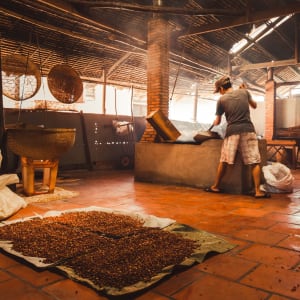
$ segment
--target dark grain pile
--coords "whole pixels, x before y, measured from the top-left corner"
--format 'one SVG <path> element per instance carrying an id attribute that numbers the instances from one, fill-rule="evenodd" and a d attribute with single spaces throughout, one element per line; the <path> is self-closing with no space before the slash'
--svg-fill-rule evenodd
<path id="1" fill-rule="evenodd" d="M 83 253 L 89 252 L 98 247 L 104 248 L 109 246 L 112 240 L 103 236 L 96 235 L 91 232 L 54 222 L 55 223 L 49 222 L 51 218 L 47 218 L 45 219 L 36 219 L 25 222 L 16 223 L 8 226 L 0 227 L 0 239 L 3 240 L 12 241 L 13 249 L 25 256 L 44 258 L 43 262 L 48 264 L 53 263 L 58 263 L 59 261 L 79 255 Z"/>
<path id="2" fill-rule="evenodd" d="M 96 286 L 101 287 L 106 286 L 120 288 L 131 285 L 139 281 L 148 281 L 165 267 L 178 264 L 191 255 L 196 247 L 196 243 L 179 235 L 156 228 L 143 227 L 143 221 L 127 216 L 102 212 L 92 211 L 94 212 L 83 212 L 67 213 L 60 216 L 26 221 L 0 227 L 0 240 L 12 241 L 13 249 L 24 256 L 44 258 L 46 263 L 59 263 L 72 269 L 77 276 L 88 279 Z"/>
<path id="3" fill-rule="evenodd" d="M 56 217 L 50 218 L 54 221 L 74 227 L 84 228 L 86 230 L 99 233 L 102 233 L 108 236 L 121 236 L 129 234 L 137 229 L 142 227 L 144 222 L 141 220 L 133 218 L 132 217 L 123 215 L 96 211 L 92 211 L 88 212 L 78 212 L 66 213 Z"/>
<path id="4" fill-rule="evenodd" d="M 179 235 L 158 229 L 145 228 L 134 235 L 122 238 L 105 250 L 104 252 L 100 249 L 92 253 L 80 256 L 68 261 L 65 265 L 73 269 L 75 273 L 81 277 L 88 279 L 95 283 L 101 283 L 101 285 L 119 288 L 131 285 L 139 281 L 148 281 L 156 274 L 157 274 L 165 267 L 178 264 L 191 255 L 195 246 L 194 241 L 182 238 Z"/>

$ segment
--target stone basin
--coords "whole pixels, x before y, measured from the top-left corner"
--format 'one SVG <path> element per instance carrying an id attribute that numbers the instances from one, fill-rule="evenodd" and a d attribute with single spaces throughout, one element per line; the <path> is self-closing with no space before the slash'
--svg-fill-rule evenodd
<path id="1" fill-rule="evenodd" d="M 76 132 L 76 128 L 43 128 L 39 127 L 27 128 L 6 128 L 7 136 L 7 144 L 9 148 L 13 153 L 22 157 L 26 157 L 35 160 L 46 160 L 57 159 L 66 152 L 74 145 Z"/>

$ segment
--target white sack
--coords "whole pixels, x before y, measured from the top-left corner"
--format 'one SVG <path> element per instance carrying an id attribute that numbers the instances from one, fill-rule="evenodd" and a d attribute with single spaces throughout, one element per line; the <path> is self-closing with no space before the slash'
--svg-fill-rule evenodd
<path id="1" fill-rule="evenodd" d="M 2 174 L 4 175 L 0 175 L 0 190 L 2 189 L 8 185 L 12 184 L 19 183 L 19 176 L 18 178 L 17 174 Z"/>
<path id="2" fill-rule="evenodd" d="M 14 214 L 22 208 L 26 207 L 28 205 L 27 204 L 24 199 L 13 192 L 7 187 L 6 186 L 0 190 L 0 220 L 6 219 L 7 218 Z"/>
<path id="3" fill-rule="evenodd" d="M 291 171 L 289 168 L 282 164 L 278 162 L 268 165 L 263 167 L 262 169 L 266 182 L 264 186 L 265 189 L 270 192 L 279 192 L 277 193 L 284 192 L 292 192 L 293 190 L 294 177 L 292 176 Z"/>

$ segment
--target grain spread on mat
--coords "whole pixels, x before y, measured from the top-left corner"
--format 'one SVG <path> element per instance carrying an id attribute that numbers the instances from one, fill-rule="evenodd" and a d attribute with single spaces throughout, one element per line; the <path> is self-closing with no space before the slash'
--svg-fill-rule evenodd
<path id="1" fill-rule="evenodd" d="M 81 227 L 86 230 L 104 234 L 108 236 L 110 235 L 115 236 L 120 236 L 129 234 L 138 228 L 142 227 L 144 222 L 140 219 L 133 218 L 129 216 L 118 214 L 94 211 L 88 212 L 79 212 L 65 213 L 57 217 L 52 217 L 51 219 L 57 222 L 71 226 L 76 227 Z"/>
<path id="2" fill-rule="evenodd" d="M 36 219 L 24 222 L 15 223 L 8 226 L 0 227 L 0 239 L 3 240 L 11 241 L 13 246 L 13 250 L 20 253 L 24 256 L 43 258 L 43 262 L 48 263 L 56 263 L 62 260 L 84 253 L 89 252 L 98 247 L 109 247 L 111 240 L 102 236 L 96 235 L 91 232 L 80 229 L 70 226 L 69 227 L 56 222 L 52 223 L 47 219 Z"/>
<path id="3" fill-rule="evenodd" d="M 165 267 L 178 264 L 191 255 L 198 245 L 192 240 L 184 238 L 180 235 L 157 228 L 143 227 L 143 220 L 124 215 L 95 211 L 77 212 L 65 213 L 55 217 L 37 218 L 0 227 L 0 239 L 12 242 L 13 250 L 25 256 L 44 258 L 44 262 L 59 264 L 71 268 L 77 276 L 91 281 L 97 287 L 107 286 L 118 288 L 128 286 L 140 281 L 148 281 Z"/>
<path id="4" fill-rule="evenodd" d="M 149 281 L 151 277 L 158 273 L 165 267 L 178 264 L 191 255 L 195 246 L 194 241 L 182 238 L 179 235 L 158 229 L 145 228 L 131 236 L 122 238 L 105 250 L 104 253 L 100 250 L 68 260 L 64 265 L 73 269 L 76 274 L 83 278 L 86 278 L 95 283 L 101 283 L 101 285 L 119 288 L 133 284 L 139 281 Z"/>

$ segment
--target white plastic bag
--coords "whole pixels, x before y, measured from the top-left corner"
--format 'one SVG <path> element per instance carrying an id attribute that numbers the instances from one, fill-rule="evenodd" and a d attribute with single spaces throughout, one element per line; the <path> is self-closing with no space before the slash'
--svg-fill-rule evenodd
<path id="1" fill-rule="evenodd" d="M 0 220 L 6 219 L 14 214 L 22 208 L 26 207 L 28 205 L 27 204 L 23 198 L 19 196 L 15 193 L 11 191 L 8 187 L 5 187 L 0 190 Z"/>
<path id="2" fill-rule="evenodd" d="M 290 169 L 284 165 L 278 162 L 276 162 L 269 165 L 263 167 L 262 169 L 266 182 L 263 186 L 266 191 L 274 193 L 288 193 L 293 191 L 293 188 L 294 178 L 291 173 Z"/>
<path id="3" fill-rule="evenodd" d="M 0 190 L 2 189 L 6 186 L 12 184 L 19 183 L 19 178 L 17 174 L 2 174 L 4 175 L 0 175 Z"/>

